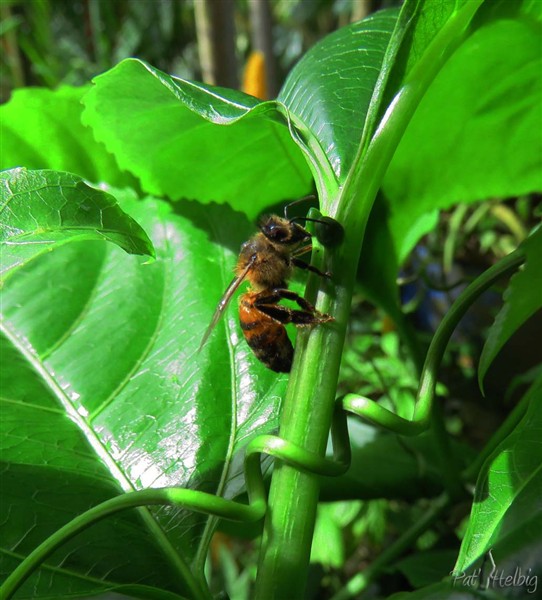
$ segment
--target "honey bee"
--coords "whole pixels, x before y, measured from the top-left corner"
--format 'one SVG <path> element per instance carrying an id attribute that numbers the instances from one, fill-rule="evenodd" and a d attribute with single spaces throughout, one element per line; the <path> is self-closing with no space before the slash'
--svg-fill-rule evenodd
<path id="1" fill-rule="evenodd" d="M 258 359 L 269 368 L 277 372 L 290 372 L 293 358 L 293 347 L 284 325 L 290 323 L 299 326 L 310 326 L 334 320 L 332 316 L 318 312 L 312 304 L 287 287 L 287 283 L 295 267 L 305 269 L 324 277 L 330 277 L 330 273 L 325 273 L 297 258 L 311 249 L 311 234 L 294 220 L 268 214 L 259 221 L 259 232 L 242 245 L 235 271 L 235 276 L 222 297 L 200 345 L 201 350 L 235 292 L 242 282 L 248 280 L 250 289 L 239 297 L 239 320 L 246 341 Z M 283 298 L 295 302 L 300 309 L 294 309 L 278 304 Z"/>

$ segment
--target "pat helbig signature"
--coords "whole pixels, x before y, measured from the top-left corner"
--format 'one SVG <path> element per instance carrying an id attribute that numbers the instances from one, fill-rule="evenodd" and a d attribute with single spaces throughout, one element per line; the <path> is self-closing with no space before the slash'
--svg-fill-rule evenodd
<path id="1" fill-rule="evenodd" d="M 464 572 L 451 572 L 453 585 L 462 585 L 468 587 L 476 587 L 481 589 L 515 587 L 525 587 L 527 593 L 532 594 L 536 593 L 538 584 L 538 576 L 533 574 L 531 568 L 524 571 L 520 567 L 516 567 L 513 572 L 505 572 L 503 569 L 499 570 L 492 556 L 491 550 L 489 550 L 481 567 L 476 569 L 468 574 Z M 486 575 L 484 572 L 487 559 L 491 561 L 491 571 Z"/>

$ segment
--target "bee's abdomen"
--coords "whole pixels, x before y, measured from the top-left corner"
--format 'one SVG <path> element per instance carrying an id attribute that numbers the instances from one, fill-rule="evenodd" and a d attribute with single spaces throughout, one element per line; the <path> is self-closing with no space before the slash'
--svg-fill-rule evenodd
<path id="1" fill-rule="evenodd" d="M 269 368 L 277 372 L 290 372 L 293 358 L 293 347 L 288 337 L 284 326 L 256 308 L 253 304 L 253 294 L 247 293 L 240 296 L 239 309 L 239 317 L 242 330 L 248 344 L 258 359 Z"/>

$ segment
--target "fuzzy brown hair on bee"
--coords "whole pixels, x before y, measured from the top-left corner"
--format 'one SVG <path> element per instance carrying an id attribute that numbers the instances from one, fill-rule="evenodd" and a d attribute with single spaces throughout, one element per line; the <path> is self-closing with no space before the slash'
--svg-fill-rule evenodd
<path id="1" fill-rule="evenodd" d="M 257 358 L 269 368 L 278 372 L 290 372 L 293 358 L 293 347 L 286 333 L 285 324 L 292 323 L 297 326 L 312 326 L 334 320 L 331 316 L 320 313 L 307 301 L 296 293 L 288 289 L 287 284 L 295 267 L 306 269 L 324 277 L 329 275 L 300 260 L 298 256 L 310 250 L 311 233 L 294 221 L 274 215 L 268 215 L 259 220 L 260 231 L 242 245 L 235 271 L 235 276 L 220 301 L 200 346 L 205 343 L 236 290 L 243 281 L 248 280 L 250 289 L 239 297 L 239 320 L 245 339 Z M 278 304 L 283 298 L 298 304 L 299 309 L 294 309 Z"/>

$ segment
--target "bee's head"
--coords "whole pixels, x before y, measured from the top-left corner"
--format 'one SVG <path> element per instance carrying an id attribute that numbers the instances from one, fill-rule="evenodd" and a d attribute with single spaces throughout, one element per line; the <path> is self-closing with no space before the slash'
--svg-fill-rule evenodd
<path id="1" fill-rule="evenodd" d="M 259 227 L 261 231 L 269 241 L 275 244 L 287 246 L 294 246 L 298 244 L 309 240 L 311 236 L 307 230 L 300 225 L 290 220 L 274 215 L 268 215 L 262 217 L 259 222 Z"/>

